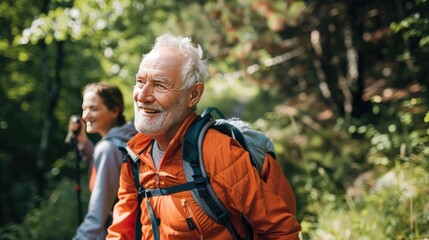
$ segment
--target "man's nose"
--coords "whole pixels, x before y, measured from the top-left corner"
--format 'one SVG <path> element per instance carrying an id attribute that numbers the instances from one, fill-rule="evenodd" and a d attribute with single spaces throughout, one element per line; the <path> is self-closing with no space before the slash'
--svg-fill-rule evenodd
<path id="1" fill-rule="evenodd" d="M 149 101 L 153 101 L 154 97 L 153 95 L 154 91 L 154 86 L 153 88 L 152 84 L 146 84 L 141 88 L 135 87 L 135 89 L 134 90 L 138 101 L 142 102 Z"/>

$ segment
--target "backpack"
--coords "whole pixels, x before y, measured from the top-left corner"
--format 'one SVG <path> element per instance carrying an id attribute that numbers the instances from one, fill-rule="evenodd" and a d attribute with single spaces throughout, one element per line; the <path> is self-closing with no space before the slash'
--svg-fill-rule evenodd
<path id="1" fill-rule="evenodd" d="M 208 216 L 216 222 L 225 226 L 237 240 L 241 238 L 233 226 L 230 221 L 231 215 L 217 196 L 210 184 L 210 180 L 206 173 L 202 156 L 202 146 L 203 140 L 209 128 L 213 128 L 233 138 L 249 153 L 252 165 L 257 169 L 263 181 L 267 181 L 267 175 L 261 172 L 264 165 L 266 152 L 270 154 L 275 158 L 274 146 L 271 140 L 264 134 L 251 128 L 245 123 L 237 118 L 232 118 L 226 119 L 219 109 L 213 107 L 209 107 L 192 123 L 184 137 L 182 145 L 182 161 L 187 183 L 182 184 L 170 187 L 153 189 L 144 189 L 139 182 L 139 158 L 128 147 L 119 149 L 124 152 L 124 163 L 129 160 L 135 183 L 138 193 L 138 198 L 139 206 L 144 197 L 146 199 L 155 239 L 159 239 L 158 227 L 159 221 L 153 213 L 153 210 L 148 200 L 149 197 L 167 195 L 184 191 L 191 191 L 193 197 L 198 204 Z M 138 208 L 136 220 L 136 239 L 141 239 L 141 225 L 140 218 L 142 209 Z M 253 230 L 242 215 L 241 217 L 246 231 L 246 239 L 253 239 Z M 221 119 L 214 118 L 212 112 L 216 113 Z M 190 228 L 195 227 L 191 221 L 188 224 Z M 294 196 L 290 196 L 295 202 Z"/>

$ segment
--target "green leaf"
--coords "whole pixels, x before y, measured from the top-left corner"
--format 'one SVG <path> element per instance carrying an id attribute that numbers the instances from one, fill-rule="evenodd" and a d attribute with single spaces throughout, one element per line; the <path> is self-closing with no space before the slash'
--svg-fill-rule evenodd
<path id="1" fill-rule="evenodd" d="M 424 122 L 429 122 L 429 112 L 427 112 L 424 119 Z"/>

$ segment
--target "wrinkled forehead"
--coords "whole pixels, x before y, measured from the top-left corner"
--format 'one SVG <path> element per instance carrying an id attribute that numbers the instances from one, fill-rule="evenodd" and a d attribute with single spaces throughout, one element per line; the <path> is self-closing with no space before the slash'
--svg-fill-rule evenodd
<path id="1" fill-rule="evenodd" d="M 175 49 L 170 48 L 162 48 L 156 49 L 145 55 L 140 64 L 139 73 L 143 72 L 152 71 L 163 71 L 167 70 L 176 71 L 180 72 L 183 65 L 184 60 L 182 56 L 175 51 Z"/>

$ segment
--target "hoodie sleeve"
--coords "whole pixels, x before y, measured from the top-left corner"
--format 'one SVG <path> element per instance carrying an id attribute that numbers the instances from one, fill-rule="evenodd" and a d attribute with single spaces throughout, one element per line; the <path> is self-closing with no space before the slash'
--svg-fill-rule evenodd
<path id="1" fill-rule="evenodd" d="M 78 147 L 79 153 L 82 157 L 83 160 L 89 164 L 92 164 L 94 151 L 94 144 L 91 140 L 87 139 L 89 140 L 86 143 L 82 144 L 78 143 Z"/>
<path id="2" fill-rule="evenodd" d="M 94 157 L 94 162 L 97 175 L 93 190 L 90 197 L 88 211 L 82 223 L 79 227 L 75 236 L 73 239 L 104 239 L 105 232 L 105 225 L 117 196 L 117 192 L 119 184 L 119 179 L 120 167 L 122 159 L 122 154 L 111 141 L 100 141 L 95 148 Z"/>

